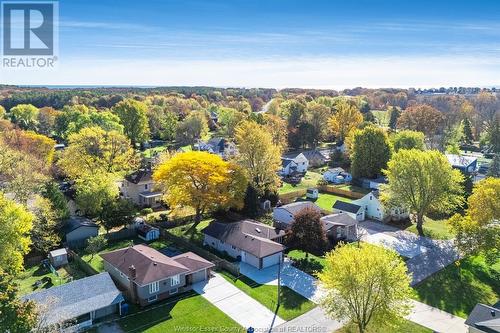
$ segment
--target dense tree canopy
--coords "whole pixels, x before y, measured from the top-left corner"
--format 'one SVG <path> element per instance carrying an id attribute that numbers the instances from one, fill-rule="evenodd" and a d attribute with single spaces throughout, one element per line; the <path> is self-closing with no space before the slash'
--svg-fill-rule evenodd
<path id="1" fill-rule="evenodd" d="M 179 144 L 184 145 L 193 145 L 199 139 L 205 136 L 208 132 L 208 122 L 206 117 L 203 113 L 199 112 L 193 112 L 180 123 L 177 128 L 176 135 L 176 139 Z"/>
<path id="2" fill-rule="evenodd" d="M 130 140 L 134 148 L 135 144 L 143 142 L 149 139 L 150 134 L 147 115 L 148 109 L 146 103 L 131 99 L 127 99 L 120 102 L 113 107 L 113 112 L 119 116 L 121 124 L 124 126 L 124 133 Z"/>
<path id="3" fill-rule="evenodd" d="M 398 128 L 407 129 L 422 132 L 428 137 L 430 137 L 438 133 L 442 128 L 443 123 L 444 119 L 442 114 L 437 110 L 433 107 L 428 105 L 422 104 L 424 105 L 415 105 L 408 108 L 404 111 L 402 113 L 398 120 Z"/>
<path id="4" fill-rule="evenodd" d="M 391 156 L 391 149 L 387 135 L 384 130 L 373 126 L 368 126 L 361 130 L 356 130 L 353 132 L 351 152 L 351 157 L 352 163 L 351 167 L 353 176 L 360 178 L 364 177 L 369 178 L 374 178 L 381 174 Z"/>
<path id="5" fill-rule="evenodd" d="M 361 113 L 356 105 L 346 100 L 342 99 L 334 106 L 336 111 L 333 116 L 329 119 L 328 124 L 332 132 L 338 139 L 342 143 L 345 137 L 359 125 L 363 122 L 363 117 Z"/>
<path id="6" fill-rule="evenodd" d="M 401 149 L 414 149 L 425 150 L 425 138 L 424 133 L 410 130 L 403 130 L 394 134 L 390 137 L 395 153 Z"/>

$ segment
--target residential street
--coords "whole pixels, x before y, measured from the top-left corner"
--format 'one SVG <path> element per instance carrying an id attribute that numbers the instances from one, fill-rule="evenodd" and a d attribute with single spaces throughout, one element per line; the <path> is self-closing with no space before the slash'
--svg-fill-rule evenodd
<path id="1" fill-rule="evenodd" d="M 201 282 L 193 285 L 193 289 L 239 324 L 245 328 L 252 327 L 261 331 L 284 323 L 286 322 L 271 311 L 236 287 L 224 279 L 221 275 L 214 273 L 214 276 L 207 282 Z"/>

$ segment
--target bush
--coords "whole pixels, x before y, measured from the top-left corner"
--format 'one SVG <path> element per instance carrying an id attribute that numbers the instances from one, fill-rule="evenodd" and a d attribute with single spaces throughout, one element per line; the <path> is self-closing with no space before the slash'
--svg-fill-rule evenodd
<path id="1" fill-rule="evenodd" d="M 153 209 L 151 208 L 143 208 L 141 211 L 141 215 L 147 215 L 153 213 Z"/>

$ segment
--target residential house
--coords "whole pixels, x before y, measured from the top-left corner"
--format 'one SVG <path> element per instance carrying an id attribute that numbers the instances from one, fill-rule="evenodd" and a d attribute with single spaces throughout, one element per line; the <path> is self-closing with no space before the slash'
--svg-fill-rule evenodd
<path id="1" fill-rule="evenodd" d="M 321 213 L 321 208 L 317 206 L 317 205 L 310 201 L 299 201 L 284 205 L 274 208 L 273 213 L 273 218 L 277 227 L 285 229 L 290 227 L 295 218 L 295 215 L 301 211 L 306 208 L 310 208 L 315 210 L 319 213 Z"/>
<path id="2" fill-rule="evenodd" d="M 334 213 L 346 213 L 350 216 L 358 221 L 363 221 L 365 218 L 365 211 L 364 207 L 361 206 L 353 203 L 345 202 L 340 200 L 336 200 L 332 208 Z"/>
<path id="3" fill-rule="evenodd" d="M 376 190 L 380 190 L 381 186 L 382 185 L 387 184 L 387 178 L 383 177 L 379 177 L 374 179 L 362 178 L 360 180 L 360 186 L 366 189 Z"/>
<path id="4" fill-rule="evenodd" d="M 292 176 L 296 174 L 303 174 L 307 172 L 309 166 L 309 162 L 305 156 L 300 152 L 298 153 L 293 153 L 285 155 L 282 159 L 282 168 L 280 172 L 279 172 L 281 176 Z"/>
<path id="5" fill-rule="evenodd" d="M 70 246 L 75 245 L 79 246 L 84 244 L 87 239 L 93 237 L 97 236 L 99 232 L 99 226 L 88 218 L 77 216 L 72 216 L 70 218 L 62 229 L 64 233 L 64 239 Z"/>
<path id="6" fill-rule="evenodd" d="M 358 221 L 346 213 L 340 213 L 338 214 L 332 214 L 321 217 L 320 221 L 322 222 L 324 228 L 328 238 L 336 242 L 341 241 L 354 241 L 358 239 Z"/>
<path id="7" fill-rule="evenodd" d="M 349 182 L 352 180 L 352 176 L 342 168 L 338 167 L 336 168 L 332 168 L 323 173 L 323 179 L 328 182 L 331 183 L 340 184 L 344 183 Z"/>
<path id="8" fill-rule="evenodd" d="M 464 175 L 469 175 L 473 173 L 477 170 L 477 159 L 476 157 L 468 156 L 464 156 L 452 154 L 446 154 L 446 156 L 449 162 L 452 166 L 454 168 L 461 171 Z"/>
<path id="9" fill-rule="evenodd" d="M 57 268 L 68 264 L 68 254 L 65 248 L 60 248 L 62 249 L 57 249 L 49 252 L 48 257 L 50 264 L 55 268 Z"/>
<path id="10" fill-rule="evenodd" d="M 144 223 L 142 223 L 136 227 L 137 235 L 140 238 L 146 241 L 150 241 L 158 239 L 160 235 L 160 233 L 159 229 L 148 224 Z"/>
<path id="11" fill-rule="evenodd" d="M 230 223 L 214 222 L 202 230 L 204 237 L 204 245 L 207 245 L 221 252 L 227 253 L 230 256 L 259 269 L 269 267 L 277 264 L 282 261 L 282 254 L 284 247 L 281 243 L 285 234 L 284 230 L 278 230 L 270 226 L 251 220 L 244 220 Z"/>
<path id="12" fill-rule="evenodd" d="M 162 193 L 159 191 L 154 191 L 154 183 L 152 177 L 152 171 L 149 169 L 141 169 L 126 176 L 122 184 L 120 191 L 123 197 L 130 200 L 137 205 L 141 207 L 148 207 L 155 208 L 161 206 L 161 201 Z"/>
<path id="13" fill-rule="evenodd" d="M 112 277 L 115 282 L 123 289 L 126 296 L 133 302 L 144 306 L 191 289 L 194 283 L 209 280 L 210 270 L 214 267 L 212 263 L 191 252 L 169 257 L 146 245 L 140 244 L 99 255 L 103 258 L 104 268 Z"/>
<path id="14" fill-rule="evenodd" d="M 301 152 L 309 162 L 309 166 L 314 167 L 320 167 L 326 165 L 330 159 L 329 155 L 326 151 L 322 150 L 313 149 L 309 150 L 305 150 Z"/>
<path id="15" fill-rule="evenodd" d="M 500 301 L 496 305 L 490 306 L 482 304 L 477 304 L 469 315 L 465 322 L 466 325 L 468 325 L 468 333 L 500 333 Z"/>
<path id="16" fill-rule="evenodd" d="M 77 331 L 92 326 L 95 320 L 103 318 L 115 314 L 121 314 L 121 305 L 124 299 L 121 293 L 116 287 L 108 272 L 90 276 L 61 285 L 38 291 L 21 297 L 22 300 L 30 300 L 44 307 L 42 322 L 45 329 L 54 326 L 66 328 L 64 331 Z"/>
<path id="17" fill-rule="evenodd" d="M 409 211 L 401 207 L 398 207 L 387 209 L 381 203 L 379 191 L 372 191 L 360 199 L 353 201 L 352 203 L 362 206 L 365 210 L 365 217 L 368 218 L 383 222 L 395 221 L 399 221 L 404 220 L 409 218 Z"/>
<path id="18" fill-rule="evenodd" d="M 228 159 L 237 155 L 237 148 L 235 143 L 226 139 L 222 137 L 216 137 L 211 139 L 207 142 L 200 141 L 194 145 L 194 149 L 200 151 L 205 151 L 214 154 L 218 155 L 224 159 Z"/>

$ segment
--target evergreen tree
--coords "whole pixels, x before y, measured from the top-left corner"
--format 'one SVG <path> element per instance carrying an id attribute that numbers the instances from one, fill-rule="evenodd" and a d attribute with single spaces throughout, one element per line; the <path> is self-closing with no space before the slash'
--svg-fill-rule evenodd
<path id="1" fill-rule="evenodd" d="M 465 118 L 462 122 L 463 134 L 463 138 L 465 143 L 467 144 L 471 144 L 473 141 L 473 136 L 472 131 L 471 124 L 468 118 Z"/>

